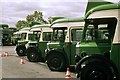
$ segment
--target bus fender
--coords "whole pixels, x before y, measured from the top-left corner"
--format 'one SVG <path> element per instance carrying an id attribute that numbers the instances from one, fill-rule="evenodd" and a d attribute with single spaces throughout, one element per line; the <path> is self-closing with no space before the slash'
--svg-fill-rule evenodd
<path id="1" fill-rule="evenodd" d="M 84 57 L 76 64 L 76 68 L 75 69 L 77 78 L 81 77 L 80 76 L 81 70 L 89 63 L 96 62 L 94 61 L 99 61 L 105 63 L 109 64 L 107 65 L 110 66 L 114 69 L 113 72 L 114 75 L 117 76 L 118 79 L 118 71 L 114 63 L 107 58 L 103 55 L 95 54 L 92 55 L 88 55 Z"/>
<path id="2" fill-rule="evenodd" d="M 29 47 L 26 49 L 26 53 L 28 53 L 30 51 L 37 50 L 35 51 L 39 52 L 41 51 L 36 47 Z"/>
<path id="3" fill-rule="evenodd" d="M 66 61 L 67 65 L 69 64 L 68 61 L 69 63 L 67 55 L 64 50 L 65 49 L 60 48 L 62 49 L 53 49 L 49 50 L 46 54 L 46 59 L 47 57 L 48 56 L 53 53 L 57 52 L 63 55 Z"/>

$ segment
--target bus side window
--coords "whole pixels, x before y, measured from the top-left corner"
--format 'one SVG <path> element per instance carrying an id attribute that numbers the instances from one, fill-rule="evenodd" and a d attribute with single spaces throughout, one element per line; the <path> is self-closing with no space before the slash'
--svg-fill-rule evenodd
<path id="1" fill-rule="evenodd" d="M 92 40 L 92 37 L 91 32 L 92 31 L 88 30 L 86 32 L 86 41 Z"/>
<path id="2" fill-rule="evenodd" d="M 103 38 L 104 39 L 108 39 L 109 33 L 104 33 Z"/>

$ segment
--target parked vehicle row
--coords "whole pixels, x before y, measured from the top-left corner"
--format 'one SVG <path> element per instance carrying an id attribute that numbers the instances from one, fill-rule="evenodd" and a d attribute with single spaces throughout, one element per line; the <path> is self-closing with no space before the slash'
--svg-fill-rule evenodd
<path id="1" fill-rule="evenodd" d="M 67 18 L 65 19 L 59 19 L 55 21 L 54 22 L 54 23 L 50 25 L 51 24 L 38 25 L 32 26 L 32 28 L 28 30 L 31 32 L 33 32 L 33 35 L 36 35 L 36 40 L 30 40 L 26 42 L 25 40 L 24 43 L 26 44 L 22 44 L 21 41 L 18 41 L 18 46 L 17 44 L 16 50 L 18 55 L 21 56 L 27 55 L 27 57 L 30 62 L 43 61 L 47 61 L 48 65 L 51 70 L 59 71 L 66 68 L 67 66 L 75 64 L 75 61 L 73 60 L 75 55 L 74 50 L 72 51 L 69 50 L 73 47 L 75 50 L 76 44 L 78 44 L 79 43 L 82 35 L 82 31 L 84 24 L 83 18 L 78 18 L 73 19 Z M 58 56 L 55 55 L 59 54 L 63 56 L 65 58 L 61 58 L 61 60 L 64 59 L 67 61 L 64 65 L 60 68 L 59 68 L 60 66 L 59 65 L 56 67 L 53 65 L 50 64 L 54 64 L 59 63 L 57 64 L 62 64 L 64 61 L 57 60 L 53 62 L 54 58 L 56 59 Z M 52 57 L 49 55 L 54 55 L 53 58 L 54 56 L 53 60 L 49 60 L 48 62 L 47 58 L 48 59 Z M 67 48 L 65 48 L 69 46 L 71 47 Z M 51 52 L 53 53 L 54 51 L 54 54 L 51 54 Z M 54 69 L 50 68 L 53 67 L 54 67 Z M 34 39 L 33 36 L 32 39 Z M 28 45 L 27 46 L 27 47 L 24 46 Z M 68 65 L 64 66 L 66 64 Z M 66 51 L 63 50 L 65 49 Z M 60 69 L 56 69 L 58 68 Z M 55 49 L 57 50 L 54 50 Z M 68 51 L 70 52 L 67 52 Z M 58 53 L 55 53 L 56 52 Z"/>
<path id="2" fill-rule="evenodd" d="M 42 25 L 36 25 L 32 27 L 29 31 L 32 31 L 36 38 L 32 37 L 33 40 L 29 40 L 23 45 L 25 46 L 27 45 L 23 54 L 27 55 L 28 60 L 32 62 L 41 61 L 45 62 L 46 60 L 48 66 L 50 70 L 57 71 L 62 71 L 71 66 L 76 65 L 76 71 L 77 77 L 80 77 L 80 80 L 119 80 L 120 74 L 120 49 L 119 51 L 120 45 L 120 36 L 119 38 L 120 24 L 119 14 L 120 8 L 120 4 L 105 4 L 107 5 L 102 5 L 92 8 L 91 10 L 87 12 L 84 18 L 68 18 L 58 19 L 54 21 L 50 24 Z M 19 45 L 19 40 L 18 43 Z"/>

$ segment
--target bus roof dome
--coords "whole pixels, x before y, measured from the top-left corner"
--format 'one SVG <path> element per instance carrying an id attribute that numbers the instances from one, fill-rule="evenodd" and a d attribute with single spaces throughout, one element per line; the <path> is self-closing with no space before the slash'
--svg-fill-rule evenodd
<path id="1" fill-rule="evenodd" d="M 98 11 L 106 10 L 115 9 L 120 9 L 120 4 L 104 4 L 106 5 L 101 5 L 93 8 L 86 13 L 85 18 L 86 18 L 92 13 Z"/>

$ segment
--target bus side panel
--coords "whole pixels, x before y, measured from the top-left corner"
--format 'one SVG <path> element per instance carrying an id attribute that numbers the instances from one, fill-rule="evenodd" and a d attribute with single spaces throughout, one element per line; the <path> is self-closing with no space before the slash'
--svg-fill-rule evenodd
<path id="1" fill-rule="evenodd" d="M 38 46 L 40 51 L 41 51 L 42 57 L 44 58 L 46 56 L 45 51 L 46 48 L 47 50 L 47 41 L 42 41 L 44 42 L 39 42 Z"/>
<path id="2" fill-rule="evenodd" d="M 70 48 L 71 52 L 71 65 L 75 65 L 75 60 L 76 48 L 76 44 L 74 43 L 71 44 L 71 50 Z"/>
<path id="3" fill-rule="evenodd" d="M 110 57 L 113 62 L 114 63 L 115 63 L 119 72 L 119 76 L 120 74 L 120 43 L 118 44 L 113 44 L 112 46 L 111 53 Z"/>
<path id="4" fill-rule="evenodd" d="M 69 42 L 70 43 L 66 43 L 64 47 L 64 49 L 67 54 L 69 60 L 67 61 L 69 61 L 69 65 L 75 65 L 75 60 L 76 48 L 76 44 Z"/>

